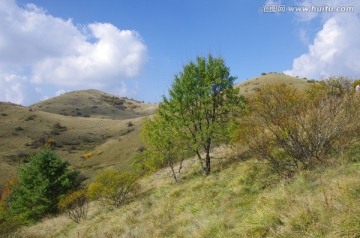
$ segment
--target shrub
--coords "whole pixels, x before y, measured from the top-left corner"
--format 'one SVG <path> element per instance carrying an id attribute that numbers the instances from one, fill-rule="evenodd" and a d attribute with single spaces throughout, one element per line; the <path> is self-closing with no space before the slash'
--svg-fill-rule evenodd
<path id="1" fill-rule="evenodd" d="M 63 126 L 58 122 L 54 124 L 53 127 L 52 131 L 51 133 L 55 135 L 59 135 L 61 131 L 62 132 L 67 130 L 67 127 Z"/>
<path id="2" fill-rule="evenodd" d="M 92 157 L 93 156 L 93 152 L 86 152 L 88 153 L 84 153 L 82 157 L 84 159 L 88 159 Z"/>
<path id="3" fill-rule="evenodd" d="M 45 145 L 46 148 L 51 148 L 55 147 L 57 143 L 56 142 L 54 138 L 50 137 L 48 138 L 47 139 Z"/>
<path id="4" fill-rule="evenodd" d="M 17 237 L 12 235 L 22 226 L 24 225 L 23 217 L 19 215 L 11 215 L 7 212 L 1 208 L 0 209 L 0 231 L 1 237 Z"/>
<path id="5" fill-rule="evenodd" d="M 18 127 L 16 127 L 15 130 L 17 132 L 24 131 L 24 129 L 20 126 Z"/>
<path id="6" fill-rule="evenodd" d="M 34 120 L 36 117 L 36 115 L 32 115 L 28 116 L 25 120 L 26 121 Z"/>
<path id="7" fill-rule="evenodd" d="M 95 181 L 89 185 L 88 190 L 88 194 L 91 199 L 98 200 L 105 204 L 114 205 L 112 206 L 118 207 L 128 201 L 132 194 L 136 192 L 138 186 L 137 185 L 136 177 L 133 175 L 128 173 L 120 172 L 111 169 L 102 171 L 95 177 Z"/>
<path id="8" fill-rule="evenodd" d="M 11 234 L 17 230 L 22 224 L 23 226 L 23 220 L 20 216 L 12 215 L 9 213 L 8 204 L 8 198 L 10 194 L 10 189 L 15 186 L 16 186 L 17 182 L 18 182 L 16 178 L 12 178 L 6 182 L 0 191 L 0 234 L 4 237 L 11 237 Z"/>
<path id="9" fill-rule="evenodd" d="M 323 82 L 311 85 L 310 89 L 305 92 L 301 92 L 290 86 L 283 84 L 276 84 L 263 87 L 250 101 L 250 113 L 241 123 L 239 136 L 241 141 L 246 143 L 249 147 L 259 158 L 268 160 L 278 172 L 292 173 L 299 168 L 306 168 L 313 164 L 326 162 L 333 153 L 342 152 L 358 139 L 360 134 L 360 95 L 353 92 L 350 80 L 342 79 L 331 79 Z"/>
<path id="10" fill-rule="evenodd" d="M 55 146 L 56 144 L 55 139 L 51 137 L 50 136 L 45 134 L 46 135 L 42 135 L 39 139 L 35 140 L 30 143 L 27 143 L 26 146 L 30 146 L 34 149 L 44 146 L 46 148 L 51 148 Z"/>
<path id="11" fill-rule="evenodd" d="M 359 85 L 360 85 L 360 79 L 356 80 L 354 80 L 352 84 L 353 89 L 357 88 L 355 87 Z"/>
<path id="12" fill-rule="evenodd" d="M 65 212 L 65 215 L 70 219 L 79 224 L 81 220 L 86 218 L 88 210 L 88 201 L 87 194 L 86 190 L 81 189 L 70 193 L 60 199 L 58 206 L 61 211 Z"/>
<path id="13" fill-rule="evenodd" d="M 161 168 L 165 167 L 166 166 L 166 162 L 161 155 L 155 151 L 147 149 L 144 148 L 144 150 L 140 152 L 136 153 L 132 159 L 132 165 L 134 168 L 137 174 L 141 175 L 150 174 L 157 171 Z"/>

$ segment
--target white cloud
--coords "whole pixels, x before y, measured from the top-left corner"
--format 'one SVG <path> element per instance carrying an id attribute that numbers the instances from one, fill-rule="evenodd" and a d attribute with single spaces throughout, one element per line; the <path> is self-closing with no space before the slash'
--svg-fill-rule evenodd
<path id="1" fill-rule="evenodd" d="M 122 82 L 120 86 L 121 87 L 117 87 L 114 92 L 114 94 L 119 96 L 122 97 L 130 96 L 129 94 L 127 85 L 123 82 Z"/>
<path id="2" fill-rule="evenodd" d="M 300 39 L 303 44 L 308 45 L 309 43 L 309 39 L 308 32 L 304 29 L 300 29 L 299 31 L 299 35 Z"/>
<path id="3" fill-rule="evenodd" d="M 281 0 L 266 0 L 265 5 L 274 5 L 281 4 Z"/>
<path id="4" fill-rule="evenodd" d="M 110 24 L 95 23 L 88 26 L 90 33 L 98 40 L 94 43 L 90 43 L 85 41 L 80 44 L 76 53 L 71 54 L 61 57 L 50 57 L 37 63 L 34 68 L 32 80 L 34 83 L 50 82 L 57 85 L 68 86 L 76 86 L 86 84 L 95 87 L 101 87 L 102 85 L 111 83 L 120 78 L 129 78 L 138 75 L 146 57 L 146 49 L 136 33 L 132 31 L 126 30 L 121 31 L 114 26 Z"/>
<path id="5" fill-rule="evenodd" d="M 323 24 L 321 30 L 316 35 L 313 41 L 308 46 L 308 52 L 294 59 L 292 69 L 285 71 L 284 73 L 297 76 L 319 79 L 331 76 L 337 76 L 360 77 L 360 17 L 358 13 L 360 9 L 360 5 L 358 1 L 347 1 L 337 1 L 336 4 L 332 4 L 332 6 L 355 6 L 355 12 L 339 13 L 317 13 L 317 17 L 321 17 Z M 304 4 L 321 6 L 321 4 L 328 5 L 332 3 L 328 1 L 314 0 L 309 0 L 307 1 L 303 1 Z"/>
<path id="6" fill-rule="evenodd" d="M 23 85 L 25 79 L 17 75 L 11 74 L 0 74 L 0 77 L 4 80 L 0 80 L 0 91 L 2 95 L 2 101 L 15 103 L 20 104 L 22 103 L 24 99 L 25 89 Z"/>
<path id="7" fill-rule="evenodd" d="M 5 77 L 0 77 L 0 101 L 7 100 L 13 98 L 19 103 L 25 103 L 30 100 L 20 88 L 26 86 L 28 91 L 30 86 L 35 93 L 36 88 L 45 89 L 46 85 L 54 88 L 53 95 L 59 89 L 58 87 L 71 89 L 82 88 L 96 88 L 103 89 L 112 88 L 120 84 L 122 80 L 138 76 L 147 57 L 147 50 L 138 33 L 130 30 L 122 30 L 109 23 L 93 23 L 79 27 L 75 26 L 71 19 L 64 19 L 52 16 L 33 4 L 29 4 L 24 8 L 18 7 L 14 0 L 0 0 L 0 75 L 14 75 L 22 80 L 15 79 L 10 82 L 5 82 Z M 9 96 L 4 97 L 6 91 Z"/>

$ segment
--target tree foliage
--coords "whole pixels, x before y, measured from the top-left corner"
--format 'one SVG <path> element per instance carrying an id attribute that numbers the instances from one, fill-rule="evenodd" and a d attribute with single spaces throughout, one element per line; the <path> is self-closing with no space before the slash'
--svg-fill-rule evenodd
<path id="1" fill-rule="evenodd" d="M 356 79 L 358 80 L 354 80 L 352 83 L 353 90 L 354 89 L 356 89 L 356 86 L 360 85 L 360 79 Z"/>
<path id="2" fill-rule="evenodd" d="M 169 98 L 164 97 L 162 102 L 159 106 L 158 116 L 173 130 L 182 137 L 182 141 L 187 141 L 186 148 L 196 154 L 202 165 L 205 174 L 210 174 L 210 154 L 213 144 L 227 142 L 229 138 L 229 126 L 231 123 L 231 116 L 240 105 L 242 100 L 238 95 L 238 91 L 233 86 L 236 77 L 230 76 L 229 68 L 225 66 L 223 59 L 219 58 L 215 58 L 210 55 L 208 58 L 197 57 L 196 62 L 191 62 L 184 66 L 183 70 L 179 75 L 175 76 L 175 80 L 169 92 Z M 203 157 L 202 153 L 206 154 Z"/>
<path id="3" fill-rule="evenodd" d="M 302 92 L 291 86 L 283 84 L 276 84 L 265 86 L 249 100 L 250 113 L 242 120 L 239 135 L 240 141 L 245 142 L 258 157 L 269 161 L 278 172 L 291 172 L 299 168 L 308 167 L 315 163 L 324 163 L 334 153 L 343 151 L 360 137 L 360 107 L 359 94 L 354 92 L 350 81 L 342 78 L 319 82 L 311 85 L 307 91 Z"/>
<path id="4" fill-rule="evenodd" d="M 142 138 L 147 146 L 147 150 L 152 152 L 152 156 L 157 157 L 162 163 L 166 163 L 171 169 L 174 178 L 177 183 L 181 180 L 181 175 L 182 163 L 185 158 L 190 154 L 188 149 L 187 141 L 185 141 L 176 129 L 176 127 L 169 121 L 164 120 L 160 115 L 156 115 L 152 118 L 145 119 L 143 124 L 142 131 Z M 176 170 L 176 163 L 179 163 L 177 171 Z"/>
<path id="5" fill-rule="evenodd" d="M 137 152 L 132 158 L 132 165 L 134 169 L 138 175 L 142 176 L 153 173 L 166 166 L 166 164 L 162 157 L 161 156 L 160 157 L 158 152 L 154 150 L 148 149 L 144 147 L 142 150 Z"/>
<path id="6" fill-rule="evenodd" d="M 37 220 L 46 214 L 53 214 L 58 211 L 57 206 L 60 196 L 75 188 L 77 186 L 76 181 L 77 173 L 68 169 L 68 163 L 61 160 L 52 150 L 44 150 L 31 157 L 29 164 L 21 167 L 18 173 L 19 178 L 16 186 L 11 189 L 11 193 L 9 196 L 9 209 L 12 214 L 22 214 L 27 219 Z"/>
<path id="7" fill-rule="evenodd" d="M 106 204 L 112 205 L 118 207 L 123 204 L 127 202 L 130 197 L 137 191 L 137 180 L 135 176 L 131 174 L 123 172 L 119 172 L 110 168 L 109 170 L 105 170 L 96 175 L 94 182 L 91 183 L 88 188 L 88 195 L 91 199 L 98 200 Z"/>

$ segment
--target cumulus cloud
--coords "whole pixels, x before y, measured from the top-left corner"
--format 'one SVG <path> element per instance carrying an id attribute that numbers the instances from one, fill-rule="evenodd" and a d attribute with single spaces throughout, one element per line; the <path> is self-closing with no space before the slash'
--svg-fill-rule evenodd
<path id="1" fill-rule="evenodd" d="M 54 90 L 53 94 L 60 89 L 96 88 L 103 89 L 111 88 L 122 85 L 121 81 L 139 75 L 147 57 L 147 49 L 140 36 L 137 32 L 130 30 L 122 30 L 109 23 L 93 23 L 83 26 L 76 26 L 71 19 L 64 19 L 50 15 L 44 10 L 32 4 L 28 4 L 24 7 L 19 7 L 14 0 L 1 0 L 0 6 L 0 101 L 10 101 L 18 103 L 27 103 L 29 91 L 33 91 L 30 95 L 37 95 L 46 90 L 37 90 L 50 87 Z M 13 79 L 9 81 L 9 74 Z M 23 91 L 26 87 L 27 92 Z"/>
<path id="2" fill-rule="evenodd" d="M 310 21 L 319 16 L 322 23 L 321 30 L 318 31 L 313 40 L 308 46 L 308 51 L 300 56 L 294 59 L 292 69 L 284 71 L 287 74 L 297 76 L 319 79 L 331 76 L 335 76 L 360 77 L 360 40 L 360 17 L 359 13 L 360 9 L 360 5 L 358 1 L 342 0 L 336 1 L 336 4 L 333 2 L 317 0 L 310 0 L 306 1 L 302 1 L 302 5 L 315 6 L 344 6 L 354 6 L 354 12 L 343 12 L 339 13 L 333 12 L 319 12 L 309 15 L 312 17 L 301 17 L 300 14 L 306 15 L 308 13 L 298 13 L 301 21 L 305 20 Z"/>
<path id="3" fill-rule="evenodd" d="M 25 95 L 25 89 L 23 85 L 24 81 L 25 83 L 25 78 L 14 74 L 0 74 L 1 79 L 3 80 L 0 80 L 0 90 L 2 95 L 3 101 L 11 102 L 19 104 L 23 102 Z"/>

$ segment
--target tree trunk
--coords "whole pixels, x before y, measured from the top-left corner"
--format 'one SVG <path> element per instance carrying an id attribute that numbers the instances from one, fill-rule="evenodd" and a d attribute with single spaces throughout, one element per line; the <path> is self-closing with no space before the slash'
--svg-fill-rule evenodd
<path id="1" fill-rule="evenodd" d="M 174 168 L 174 164 L 172 160 L 168 154 L 167 156 L 167 160 L 168 164 L 171 169 L 173 177 L 175 180 L 177 184 L 179 181 L 178 176 L 177 178 L 176 173 Z"/>
<path id="2" fill-rule="evenodd" d="M 204 172 L 207 176 L 208 175 L 210 174 L 210 151 L 206 151 L 205 163 Z"/>
<path id="3" fill-rule="evenodd" d="M 206 144 L 204 145 L 204 149 L 206 154 L 205 159 L 205 164 L 204 171 L 205 175 L 209 175 L 211 170 L 210 164 L 211 160 L 210 154 L 211 146 L 211 138 L 208 138 Z"/>

